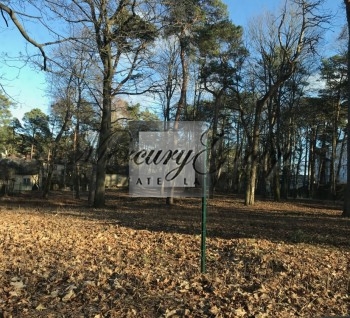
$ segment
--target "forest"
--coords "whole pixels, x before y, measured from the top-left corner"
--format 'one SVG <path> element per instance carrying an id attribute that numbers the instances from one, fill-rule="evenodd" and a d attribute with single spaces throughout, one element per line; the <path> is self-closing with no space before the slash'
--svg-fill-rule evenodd
<path id="1" fill-rule="evenodd" d="M 210 167 L 215 167 L 215 172 L 211 177 L 213 190 L 245 194 L 245 203 L 253 206 L 256 194 L 279 201 L 291 197 L 325 198 L 332 200 L 343 200 L 347 176 L 347 27 L 343 27 L 338 35 L 335 53 L 330 56 L 319 56 L 318 51 L 324 43 L 323 35 L 325 30 L 331 28 L 332 14 L 322 11 L 322 1 L 288 1 L 276 12 L 264 12 L 245 30 L 230 20 L 226 5 L 218 0 L 176 2 L 165 1 L 75 2 L 43 2 L 44 14 L 36 1 L 30 2 L 30 8 L 21 8 L 20 3 L 13 2 L 14 10 L 2 3 L 3 23 L 13 23 L 39 52 L 27 57 L 28 62 L 47 71 L 48 92 L 52 101 L 47 114 L 35 107 L 22 118 L 12 118 L 10 97 L 6 96 L 6 86 L 1 96 L 1 148 L 4 156 L 23 156 L 40 161 L 46 168 L 43 185 L 44 197 L 50 190 L 54 165 L 59 163 L 67 165 L 66 173 L 76 180 L 81 178 L 81 170 L 96 182 L 92 201 L 96 208 L 105 205 L 105 179 L 107 166 L 127 166 L 126 149 L 125 133 L 129 120 L 196 121 L 207 121 L 211 128 Z M 25 10 L 30 10 L 43 27 L 45 42 L 41 44 L 25 28 L 32 18 Z M 49 27 L 49 22 L 55 19 L 55 23 Z"/>

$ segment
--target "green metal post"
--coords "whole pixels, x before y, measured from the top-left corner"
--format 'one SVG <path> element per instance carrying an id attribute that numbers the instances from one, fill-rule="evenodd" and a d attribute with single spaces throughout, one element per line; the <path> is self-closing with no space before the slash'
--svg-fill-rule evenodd
<path id="1" fill-rule="evenodd" d="M 207 204 L 207 174 L 206 176 L 207 168 L 207 152 L 205 152 L 204 161 L 204 170 L 205 174 L 203 176 L 203 183 L 202 188 L 203 186 L 202 203 L 202 213 L 201 222 L 202 220 L 201 229 L 201 273 L 205 273 L 206 271 L 206 226 Z"/>

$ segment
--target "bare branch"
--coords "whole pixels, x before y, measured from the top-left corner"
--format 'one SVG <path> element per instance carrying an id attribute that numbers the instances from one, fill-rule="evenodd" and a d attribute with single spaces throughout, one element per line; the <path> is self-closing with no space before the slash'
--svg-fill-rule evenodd
<path id="1" fill-rule="evenodd" d="M 8 23 L 8 22 L 5 16 L 2 8 L 0 8 L 1 14 L 4 20 L 7 27 L 9 26 Z"/>
<path id="2" fill-rule="evenodd" d="M 43 68 L 46 72 L 47 64 L 47 57 L 43 48 L 43 44 L 40 44 L 30 37 L 26 31 L 23 26 L 17 18 L 16 14 L 13 10 L 2 3 L 0 1 L 0 9 L 3 15 L 3 11 L 5 11 L 9 16 L 16 27 L 27 42 L 28 42 L 40 50 L 41 54 L 43 58 Z"/>

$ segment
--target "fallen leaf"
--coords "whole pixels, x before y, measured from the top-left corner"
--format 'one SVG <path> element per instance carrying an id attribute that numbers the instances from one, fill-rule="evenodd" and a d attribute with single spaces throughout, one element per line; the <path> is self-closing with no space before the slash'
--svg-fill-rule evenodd
<path id="1" fill-rule="evenodd" d="M 241 307 L 235 310 L 235 317 L 243 317 L 245 316 L 247 312 Z"/>
<path id="2" fill-rule="evenodd" d="M 75 297 L 75 293 L 73 289 L 69 289 L 68 293 L 62 298 L 62 301 L 66 302 L 67 301 Z"/>
<path id="3" fill-rule="evenodd" d="M 40 303 L 35 309 L 39 311 L 46 309 L 46 307 L 42 304 Z"/>
<path id="4" fill-rule="evenodd" d="M 21 289 L 25 287 L 26 285 L 21 281 L 14 281 L 16 282 L 11 282 L 10 285 L 11 285 L 16 289 Z"/>

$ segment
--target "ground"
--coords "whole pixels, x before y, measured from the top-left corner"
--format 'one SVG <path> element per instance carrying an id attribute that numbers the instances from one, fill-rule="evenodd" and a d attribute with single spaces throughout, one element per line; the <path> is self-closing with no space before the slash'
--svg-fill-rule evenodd
<path id="1" fill-rule="evenodd" d="M 41 200 L 38 193 L 29 193 L 0 199 L 0 317 L 90 317 L 94 318 L 115 317 L 303 317 L 345 316 L 350 314 L 350 220 L 341 217 L 341 206 L 332 202 L 301 201 L 275 202 L 258 200 L 253 207 L 245 207 L 241 197 L 219 195 L 208 201 L 207 228 L 206 273 L 200 273 L 201 247 L 201 199 L 178 199 L 171 208 L 165 206 L 163 199 L 129 198 L 125 192 L 109 190 L 107 197 L 107 206 L 103 209 L 94 209 L 87 206 L 86 199 L 75 200 L 70 192 L 53 192 L 48 200 Z"/>

